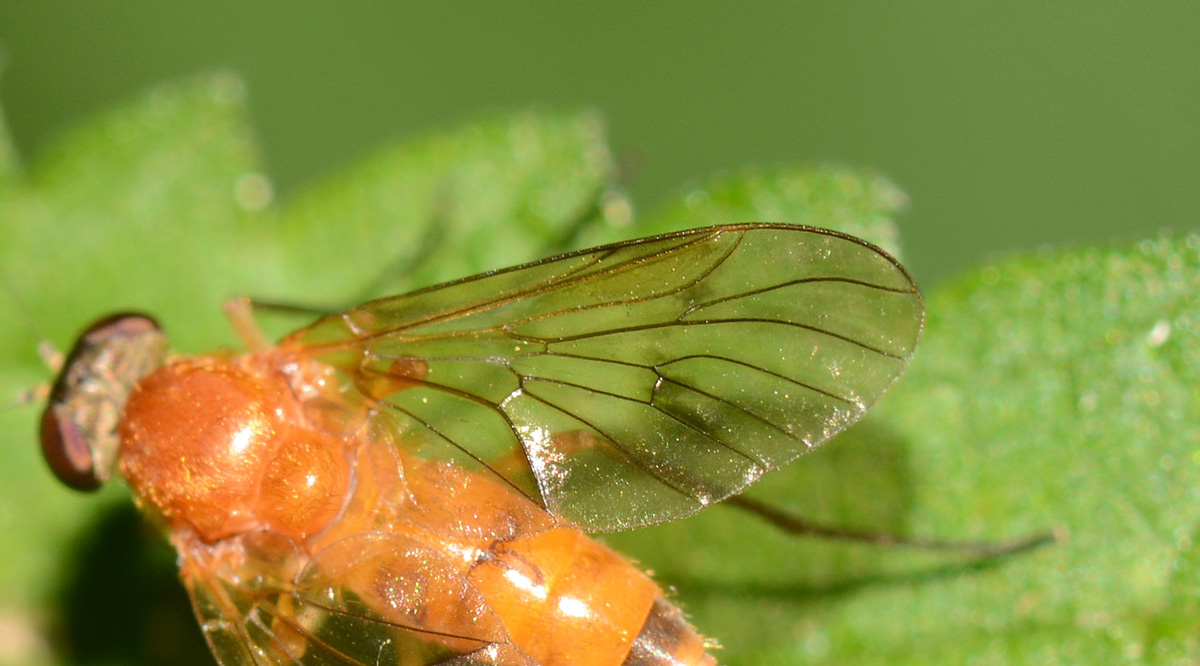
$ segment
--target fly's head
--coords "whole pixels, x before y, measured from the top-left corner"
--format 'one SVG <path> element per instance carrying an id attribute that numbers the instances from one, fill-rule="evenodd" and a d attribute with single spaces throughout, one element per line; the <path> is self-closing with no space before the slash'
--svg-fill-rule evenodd
<path id="1" fill-rule="evenodd" d="M 167 339 L 153 318 L 138 313 L 122 313 L 103 318 L 86 329 L 70 351 L 54 383 L 41 421 L 40 436 L 43 454 L 53 472 L 61 482 L 74 489 L 88 491 L 99 489 L 107 480 L 114 466 L 120 443 L 117 429 L 128 397 L 140 381 L 163 365 L 166 354 Z"/>

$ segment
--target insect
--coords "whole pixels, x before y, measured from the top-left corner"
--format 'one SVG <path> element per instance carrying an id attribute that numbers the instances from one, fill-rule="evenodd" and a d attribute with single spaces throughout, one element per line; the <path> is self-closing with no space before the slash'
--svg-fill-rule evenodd
<path id="1" fill-rule="evenodd" d="M 53 386 L 40 428 L 44 454 L 59 479 L 76 489 L 97 489 L 117 467 L 143 510 L 161 524 L 179 554 L 180 572 L 209 645 L 221 666 L 495 664 L 600 666 L 715 663 L 706 642 L 646 574 L 584 532 L 628 529 L 681 518 L 732 495 L 853 423 L 902 372 L 922 331 L 923 305 L 911 278 L 893 258 L 866 242 L 831 231 L 790 225 L 750 224 L 697 229 L 581 251 L 372 302 L 318 320 L 271 346 L 257 342 L 248 310 L 233 318 L 250 352 L 186 358 L 168 356 L 165 336 L 153 318 L 135 313 L 105 317 L 82 334 Z"/>

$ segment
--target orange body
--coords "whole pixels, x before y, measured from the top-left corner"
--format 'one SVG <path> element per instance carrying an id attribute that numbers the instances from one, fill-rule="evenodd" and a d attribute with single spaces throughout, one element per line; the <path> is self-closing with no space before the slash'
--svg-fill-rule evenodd
<path id="1" fill-rule="evenodd" d="M 222 638 L 268 626 L 276 649 L 296 656 L 327 647 L 307 637 L 329 632 L 348 615 L 372 618 L 383 631 L 400 629 L 413 640 L 398 640 L 395 655 L 377 663 L 434 664 L 464 653 L 492 663 L 591 666 L 631 664 L 715 664 L 700 638 L 652 580 L 625 559 L 502 484 L 462 465 L 420 457 L 420 446 L 398 446 L 405 434 L 379 421 L 385 417 L 369 403 L 347 404 L 330 371 L 295 348 L 282 347 L 234 360 L 212 357 L 172 362 L 143 380 L 129 398 L 120 427 L 120 465 L 142 506 L 163 520 L 182 556 L 183 578 L 195 596 L 202 621 L 209 602 L 224 616 L 242 617 L 244 626 L 209 621 L 204 628 L 216 651 Z M 359 388 L 373 399 L 404 388 L 402 381 Z M 258 590 L 246 602 L 220 592 L 232 588 Z"/>
<path id="2" fill-rule="evenodd" d="M 703 641 L 642 571 L 579 531 L 624 530 L 683 518 L 727 498 L 855 422 L 901 374 L 919 338 L 924 312 L 915 284 L 893 257 L 863 241 L 826 230 L 780 224 L 746 224 L 685 231 L 579 251 L 367 303 L 319 319 L 269 349 L 244 300 L 229 306 L 235 327 L 254 354 L 166 361 L 167 338 L 152 316 L 124 312 L 100 319 L 79 336 L 50 392 L 41 425 L 42 450 L 53 474 L 72 489 L 96 490 L 107 480 L 116 459 L 145 511 L 161 520 L 180 556 L 180 570 L 208 643 L 221 666 L 712 665 Z"/>

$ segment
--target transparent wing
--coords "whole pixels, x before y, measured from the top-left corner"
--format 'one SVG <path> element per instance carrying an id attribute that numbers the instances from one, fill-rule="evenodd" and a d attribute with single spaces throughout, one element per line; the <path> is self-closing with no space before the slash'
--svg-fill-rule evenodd
<path id="1" fill-rule="evenodd" d="M 364 534 L 339 542 L 303 563 L 289 540 L 277 534 L 263 532 L 247 535 L 226 551 L 213 553 L 182 548 L 181 574 L 209 644 L 220 666 L 536 666 L 523 653 L 509 644 L 501 623 L 468 581 L 433 552 L 403 536 L 378 533 Z M 446 594 L 445 600 L 430 595 Z"/>
<path id="2" fill-rule="evenodd" d="M 452 460 L 492 474 L 552 512 L 590 530 L 623 529 L 682 517 L 733 494 L 848 426 L 882 395 L 905 367 L 922 329 L 923 306 L 912 280 L 893 258 L 866 242 L 830 231 L 797 226 L 754 224 L 699 229 L 581 251 L 366 304 L 291 335 L 283 344 L 338 368 L 347 387 L 377 401 L 415 455 Z"/>

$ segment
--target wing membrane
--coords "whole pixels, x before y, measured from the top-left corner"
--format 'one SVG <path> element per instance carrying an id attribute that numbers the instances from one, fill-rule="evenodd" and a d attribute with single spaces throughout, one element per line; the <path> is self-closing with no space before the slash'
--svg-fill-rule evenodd
<path id="1" fill-rule="evenodd" d="M 420 455 L 448 458 L 494 474 L 553 513 L 591 530 L 623 529 L 682 517 L 739 491 L 766 472 L 821 443 L 856 420 L 892 384 L 910 358 L 922 326 L 922 303 L 909 275 L 890 256 L 862 241 L 830 231 L 786 225 L 738 225 L 695 230 L 586 250 L 371 303 L 322 320 L 284 341 L 341 369 L 348 383 L 389 375 L 404 381 L 383 399 L 396 428 Z"/>
<path id="2" fill-rule="evenodd" d="M 509 643 L 500 621 L 466 579 L 431 550 L 397 534 L 367 533 L 343 540 L 309 558 L 302 558 L 287 539 L 275 533 L 262 532 L 246 535 L 224 552 L 209 553 L 203 549 L 182 548 L 181 573 L 208 642 L 220 666 L 447 666 L 451 665 L 532 666 L 532 662 Z M 448 593 L 445 600 L 427 597 L 438 591 Z"/>

